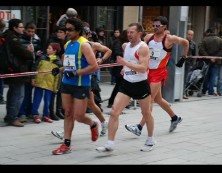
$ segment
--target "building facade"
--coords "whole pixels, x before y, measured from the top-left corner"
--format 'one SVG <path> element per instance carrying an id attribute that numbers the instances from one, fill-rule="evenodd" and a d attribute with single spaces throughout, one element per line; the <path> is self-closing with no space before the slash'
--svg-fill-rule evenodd
<path id="1" fill-rule="evenodd" d="M 222 11 L 220 6 L 92 6 L 94 7 L 88 6 L 0 6 L 0 17 L 7 21 L 13 18 L 19 18 L 23 20 L 24 24 L 30 21 L 34 21 L 37 26 L 37 33 L 44 44 L 55 28 L 55 24 L 59 17 L 66 12 L 66 9 L 71 7 L 76 9 L 78 13 L 78 17 L 84 21 L 89 22 L 92 31 L 97 27 L 103 27 L 105 30 L 105 36 L 107 41 L 114 30 L 118 28 L 122 30 L 127 28 L 128 24 L 134 22 L 140 22 L 143 26 L 146 33 L 152 33 L 152 21 L 154 17 L 161 15 L 166 16 L 169 20 L 169 24 L 168 28 L 172 34 L 185 38 L 187 29 L 191 29 L 194 30 L 194 41 L 198 44 L 203 37 L 204 31 L 209 28 L 214 28 L 215 32 L 220 36 L 222 36 Z M 167 82 L 165 89 L 163 90 L 163 94 L 169 102 L 173 102 L 176 100 L 182 100 L 183 90 L 183 83 L 184 69 L 178 69 L 174 67 L 182 51 L 179 46 L 174 49 L 172 55 L 168 64 L 169 76 L 172 80 Z"/>
<path id="2" fill-rule="evenodd" d="M 105 33 L 107 38 L 110 36 L 114 29 L 118 28 L 122 28 L 123 14 L 123 6 L 93 6 L 95 7 L 87 6 L 0 6 L 0 17 L 7 21 L 13 18 L 21 18 L 24 24 L 32 20 L 37 26 L 37 33 L 42 40 L 43 43 L 46 43 L 46 41 L 53 32 L 55 28 L 55 24 L 61 15 L 65 13 L 68 8 L 73 8 L 77 10 L 79 18 L 89 23 L 92 30 L 95 30 L 96 27 L 101 27 L 105 28 Z"/>

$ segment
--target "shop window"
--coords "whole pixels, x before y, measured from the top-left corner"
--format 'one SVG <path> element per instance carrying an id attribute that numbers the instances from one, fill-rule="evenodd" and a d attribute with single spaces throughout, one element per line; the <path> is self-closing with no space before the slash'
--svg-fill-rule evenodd
<path id="1" fill-rule="evenodd" d="M 143 11 L 143 17 L 142 24 L 144 28 L 144 31 L 148 33 L 152 33 L 153 31 L 153 26 L 152 28 L 153 20 L 154 18 L 161 15 L 164 16 L 168 17 L 169 11 L 169 7 L 167 6 L 144 6 Z"/>
<path id="2" fill-rule="evenodd" d="M 117 23 L 116 24 L 117 19 L 116 21 L 117 7 L 115 6 L 98 6 L 97 9 L 97 23 L 96 27 L 103 27 L 105 30 L 106 44 L 107 46 L 108 40 L 109 38 L 116 27 Z"/>

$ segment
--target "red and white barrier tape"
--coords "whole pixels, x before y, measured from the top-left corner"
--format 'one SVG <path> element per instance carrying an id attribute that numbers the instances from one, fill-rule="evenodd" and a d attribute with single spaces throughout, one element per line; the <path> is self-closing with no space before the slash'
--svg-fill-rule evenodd
<path id="1" fill-rule="evenodd" d="M 217 59 L 222 59 L 222 57 L 214 56 L 187 56 L 187 58 L 201 58 L 212 59 L 210 58 Z"/>
<path id="2" fill-rule="evenodd" d="M 51 70 L 47 70 L 49 71 L 43 71 L 29 72 L 16 73 L 8 74 L 2 74 L 1 73 L 0 78 L 10 78 L 15 77 L 28 76 L 40 74 L 46 74 L 51 73 Z"/>
<path id="3" fill-rule="evenodd" d="M 46 70 L 48 71 L 44 71 L 28 72 L 17 73 L 5 74 L 0 74 L 0 78 L 10 78 L 15 77 L 30 76 L 40 74 L 47 74 L 51 73 L 51 70 Z M 116 66 L 121 66 L 121 65 L 116 63 L 112 63 L 110 64 L 103 64 L 99 65 L 99 68 L 111 67 Z"/>
<path id="4" fill-rule="evenodd" d="M 10 78 L 15 77 L 28 76 L 40 74 L 47 74 L 51 73 L 51 70 L 47 70 L 49 71 L 44 71 L 28 72 L 18 73 L 6 74 L 2 74 L 1 73 L 0 78 Z M 205 58 L 209 59 L 211 58 L 218 59 L 222 59 L 222 57 L 210 56 L 187 56 L 187 58 Z M 116 66 L 123 66 L 117 63 L 111 63 L 109 64 L 103 64 L 99 65 L 99 68 L 113 67 Z"/>
<path id="5" fill-rule="evenodd" d="M 103 64 L 99 65 L 99 68 L 111 67 L 118 66 L 123 66 L 117 63 L 111 63 L 109 64 Z"/>
<path id="6" fill-rule="evenodd" d="M 7 74 L 0 74 L 0 79 L 3 78 L 10 78 L 15 77 L 28 76 L 40 74 L 47 74 L 51 73 L 51 70 L 47 70 L 49 71 L 44 71 L 28 72 L 17 73 Z M 222 57 L 212 56 L 187 56 L 187 58 L 203 58 L 212 59 L 210 58 L 217 59 L 222 59 Z M 116 66 L 123 66 L 117 63 L 111 63 L 109 64 L 103 64 L 99 65 L 99 68 L 113 67 Z"/>

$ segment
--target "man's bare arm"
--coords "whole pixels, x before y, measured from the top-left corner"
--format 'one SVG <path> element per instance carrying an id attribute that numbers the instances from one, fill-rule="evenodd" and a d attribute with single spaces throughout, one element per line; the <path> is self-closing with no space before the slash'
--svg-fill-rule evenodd
<path id="1" fill-rule="evenodd" d="M 96 61 L 95 55 L 92 49 L 91 50 L 91 46 L 87 43 L 83 43 L 81 47 L 81 50 L 84 55 L 85 56 L 87 61 L 89 65 L 90 66 L 85 67 L 87 68 L 80 69 L 76 72 L 78 72 L 78 75 L 88 74 L 97 70 L 98 69 L 98 65 Z"/>
<path id="2" fill-rule="evenodd" d="M 106 46 L 103 45 L 99 43 L 94 43 L 94 48 L 92 48 L 96 51 L 99 51 L 104 53 L 103 57 L 101 58 L 100 59 L 99 65 L 100 64 L 101 64 L 109 58 L 110 58 L 110 57 L 112 53 L 111 49 L 110 49 Z"/>
<path id="3" fill-rule="evenodd" d="M 124 65 L 137 72 L 141 73 L 145 73 L 147 71 L 149 58 L 150 58 L 149 51 L 149 49 L 147 45 L 145 44 L 143 44 L 138 50 L 139 59 L 139 63 L 137 64 L 132 63 L 127 61 L 121 57 L 119 56 L 117 56 L 117 63 Z"/>
<path id="4" fill-rule="evenodd" d="M 188 56 L 187 55 L 189 48 L 189 41 L 186 39 L 173 35 L 168 35 L 168 44 L 172 44 L 170 45 L 174 44 L 178 44 L 183 46 L 184 53 L 183 54 L 184 56 Z"/>

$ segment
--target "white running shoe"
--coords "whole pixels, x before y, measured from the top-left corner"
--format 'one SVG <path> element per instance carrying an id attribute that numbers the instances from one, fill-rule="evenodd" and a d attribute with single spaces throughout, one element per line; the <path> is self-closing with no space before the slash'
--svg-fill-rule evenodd
<path id="1" fill-rule="evenodd" d="M 125 125 L 125 128 L 129 131 L 138 136 L 142 135 L 141 134 L 141 129 L 140 131 L 137 125 Z"/>
<path id="2" fill-rule="evenodd" d="M 153 148 L 153 147 L 156 143 L 157 142 L 153 140 L 149 140 L 147 139 L 145 143 L 143 148 L 140 149 L 140 151 L 147 152 L 151 151 Z"/>
<path id="3" fill-rule="evenodd" d="M 113 148 L 112 147 L 107 145 L 106 143 L 105 145 L 100 147 L 96 148 L 96 151 L 100 152 L 98 153 L 103 153 L 108 152 L 106 153 L 111 152 L 113 151 Z"/>
<path id="4" fill-rule="evenodd" d="M 52 134 L 56 137 L 62 140 L 64 139 L 64 132 L 58 131 L 51 131 Z"/>
<path id="5" fill-rule="evenodd" d="M 101 124 L 102 129 L 100 133 L 100 136 L 104 136 L 107 132 L 108 126 L 108 122 L 106 120 L 105 122 Z"/>

